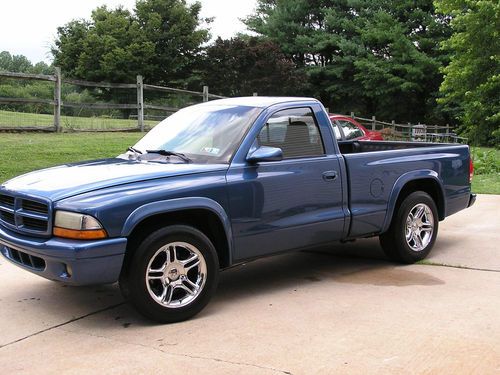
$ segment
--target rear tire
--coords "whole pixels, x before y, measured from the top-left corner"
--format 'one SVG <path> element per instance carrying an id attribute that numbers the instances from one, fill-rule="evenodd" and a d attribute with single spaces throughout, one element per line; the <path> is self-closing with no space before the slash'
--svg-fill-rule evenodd
<path id="1" fill-rule="evenodd" d="M 120 278 L 120 286 L 123 296 L 143 315 L 153 320 L 163 323 L 179 322 L 190 318 L 202 310 L 210 300 L 216 289 L 218 281 L 219 265 L 216 251 L 210 240 L 200 231 L 192 227 L 180 225 L 174 225 L 157 230 L 144 239 L 132 257 L 127 269 Z"/>
<path id="2" fill-rule="evenodd" d="M 393 217 L 391 224 L 387 232 L 379 236 L 380 243 L 387 257 L 394 261 L 409 264 L 422 260 L 427 257 L 434 245 L 437 236 L 439 221 L 436 204 L 429 194 L 422 191 L 418 191 L 410 194 L 402 201 Z"/>

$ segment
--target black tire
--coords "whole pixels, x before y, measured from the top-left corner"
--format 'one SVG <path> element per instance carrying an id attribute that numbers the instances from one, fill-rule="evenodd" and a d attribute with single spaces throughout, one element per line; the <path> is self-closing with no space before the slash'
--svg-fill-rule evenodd
<path id="1" fill-rule="evenodd" d="M 401 263 L 410 264 L 424 259 L 429 254 L 433 247 L 438 233 L 439 219 L 436 204 L 429 194 L 422 191 L 418 191 L 410 194 L 402 201 L 394 215 L 388 231 L 379 236 L 380 243 L 387 257 L 394 261 Z M 421 228 L 419 227 L 419 223 L 413 221 L 413 214 L 409 217 L 410 213 L 419 213 L 419 207 L 424 209 L 423 217 L 424 221 L 420 220 Z M 430 217 L 432 220 L 432 231 L 429 235 L 428 229 L 423 230 L 422 228 L 429 228 Z M 407 231 L 407 220 L 412 223 Z M 426 215 L 425 205 L 431 211 Z M 407 232 L 410 238 L 407 241 Z M 418 243 L 417 235 L 420 239 Z"/>
<path id="2" fill-rule="evenodd" d="M 218 283 L 219 269 L 218 257 L 215 248 L 207 236 L 193 227 L 181 225 L 174 225 L 157 230 L 144 239 L 134 253 L 130 262 L 120 277 L 120 288 L 124 297 L 142 314 L 148 318 L 163 323 L 170 323 L 182 321 L 191 318 L 202 310 L 207 304 L 215 292 Z M 199 257 L 192 261 L 182 264 L 195 256 Z M 184 287 L 188 287 L 193 294 L 188 293 Z M 199 283 L 199 289 L 193 287 Z M 194 265 L 197 261 L 199 258 L 199 265 Z M 167 244 L 171 246 L 166 250 Z"/>

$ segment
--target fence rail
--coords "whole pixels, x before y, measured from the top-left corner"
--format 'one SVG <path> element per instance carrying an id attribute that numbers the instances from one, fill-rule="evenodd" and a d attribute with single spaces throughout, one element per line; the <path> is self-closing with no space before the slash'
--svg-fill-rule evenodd
<path id="1" fill-rule="evenodd" d="M 27 98 L 16 98 L 0 97 L 0 104 L 45 104 L 52 105 L 56 104 L 54 100 L 47 99 Z"/>
<path id="2" fill-rule="evenodd" d="M 134 89 L 136 88 L 136 84 L 115 83 L 103 82 L 93 82 L 81 80 L 69 79 L 64 79 L 63 82 L 65 83 L 74 85 L 79 86 L 93 87 L 104 88 L 117 88 L 130 89 Z"/>
<path id="3" fill-rule="evenodd" d="M 52 81 L 56 81 L 56 77 L 51 75 L 33 74 L 22 73 L 12 72 L 0 72 L 0 77 L 9 78 L 15 78 L 29 80 L 33 80 Z"/>

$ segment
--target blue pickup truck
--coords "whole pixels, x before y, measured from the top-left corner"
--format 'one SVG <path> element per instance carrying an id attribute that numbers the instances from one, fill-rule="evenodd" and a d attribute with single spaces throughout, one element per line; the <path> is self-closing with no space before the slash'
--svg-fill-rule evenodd
<path id="1" fill-rule="evenodd" d="M 282 252 L 324 246 L 340 241 L 379 236 L 382 247 L 391 260 L 404 263 L 419 261 L 429 254 L 436 239 L 439 221 L 473 204 L 475 200 L 470 187 L 472 168 L 468 146 L 462 145 L 399 142 L 337 141 L 329 117 L 321 103 L 311 98 L 250 97 L 218 100 L 185 108 L 164 120 L 124 153 L 115 158 L 68 164 L 25 174 L 0 185 L 0 253 L 15 265 L 49 279 L 75 285 L 119 282 L 123 296 L 144 315 L 159 322 L 174 322 L 192 317 L 206 305 L 215 291 L 220 270 L 257 258 Z"/>

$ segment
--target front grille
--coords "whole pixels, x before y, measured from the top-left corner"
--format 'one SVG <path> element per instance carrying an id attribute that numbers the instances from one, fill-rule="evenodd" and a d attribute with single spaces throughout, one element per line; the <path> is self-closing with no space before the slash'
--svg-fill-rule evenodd
<path id="1" fill-rule="evenodd" d="M 0 220 L 1 220 L 12 225 L 15 225 L 15 217 L 13 213 L 8 212 L 0 211 Z"/>
<path id="2" fill-rule="evenodd" d="M 9 259 L 14 262 L 37 271 L 43 271 L 46 266 L 45 260 L 41 258 L 36 256 L 31 255 L 22 251 L 17 250 L 7 247 L 3 247 L 2 253 Z"/>
<path id="3" fill-rule="evenodd" d="M 44 214 L 48 214 L 48 208 L 47 204 L 41 203 L 39 202 L 22 199 L 21 204 L 22 209 L 26 211 L 29 211 Z"/>
<path id="4" fill-rule="evenodd" d="M 47 231 L 47 225 L 48 225 L 47 221 L 43 220 L 26 217 L 22 217 L 22 228 L 24 228 L 37 231 L 43 231 L 43 232 Z"/>
<path id="5" fill-rule="evenodd" d="M 15 201 L 14 197 L 5 195 L 0 195 L 0 205 L 3 205 L 12 208 L 14 207 L 14 203 Z"/>
<path id="6" fill-rule="evenodd" d="M 6 194 L 2 192 L 0 195 L 0 223 L 6 227 L 13 230 L 24 233 L 37 236 L 49 236 L 51 228 L 51 211 L 48 202 L 35 198 Z"/>

